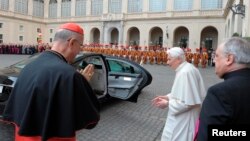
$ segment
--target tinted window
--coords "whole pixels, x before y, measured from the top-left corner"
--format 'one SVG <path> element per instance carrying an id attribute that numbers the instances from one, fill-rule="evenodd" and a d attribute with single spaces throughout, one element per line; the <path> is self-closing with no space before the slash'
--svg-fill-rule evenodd
<path id="1" fill-rule="evenodd" d="M 140 74 L 140 70 L 137 68 L 125 62 L 123 62 L 115 60 L 108 60 L 109 68 L 110 66 L 109 70 L 110 69 L 109 71 L 114 72 L 129 73 L 136 74 Z"/>
<path id="2" fill-rule="evenodd" d="M 96 70 L 97 69 L 102 69 L 102 59 L 99 57 L 95 57 L 97 56 L 93 57 L 88 57 L 83 59 L 77 66 L 77 68 L 79 68 L 83 69 L 89 64 L 93 64 Z"/>

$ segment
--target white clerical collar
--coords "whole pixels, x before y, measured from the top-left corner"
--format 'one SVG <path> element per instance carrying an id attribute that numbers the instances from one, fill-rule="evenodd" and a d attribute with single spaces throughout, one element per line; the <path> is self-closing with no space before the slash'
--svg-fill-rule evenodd
<path id="1" fill-rule="evenodd" d="M 175 71 L 178 72 L 180 69 L 181 71 L 181 68 L 188 62 L 185 61 L 179 65 L 176 69 Z"/>

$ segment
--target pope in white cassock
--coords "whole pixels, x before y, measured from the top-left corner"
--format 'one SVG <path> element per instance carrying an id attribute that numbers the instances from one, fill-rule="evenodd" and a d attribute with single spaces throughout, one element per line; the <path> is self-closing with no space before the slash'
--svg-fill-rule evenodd
<path id="1" fill-rule="evenodd" d="M 169 108 L 166 123 L 162 135 L 161 141 L 192 141 L 194 137 L 195 127 L 195 123 L 199 116 L 201 106 L 206 94 L 204 83 L 200 73 L 198 69 L 191 64 L 185 61 L 185 57 L 184 52 L 180 47 L 174 47 L 167 51 L 168 55 L 168 62 L 167 62 L 170 67 L 176 71 L 175 79 L 170 93 L 164 96 L 158 96 L 152 100 L 152 104 L 157 107 L 163 109 L 167 107 Z"/>

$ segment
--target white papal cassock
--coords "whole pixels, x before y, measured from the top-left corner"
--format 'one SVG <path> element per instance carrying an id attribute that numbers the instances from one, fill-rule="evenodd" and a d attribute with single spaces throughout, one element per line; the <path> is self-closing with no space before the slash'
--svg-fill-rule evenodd
<path id="1" fill-rule="evenodd" d="M 168 95 L 169 99 L 169 109 L 165 126 L 163 132 L 162 137 L 162 141 L 192 141 L 194 136 L 195 127 L 195 123 L 199 116 L 200 108 L 206 94 L 206 92 L 203 80 L 198 69 L 191 64 L 184 61 L 176 70 L 176 74 L 173 86 L 170 94 Z"/>

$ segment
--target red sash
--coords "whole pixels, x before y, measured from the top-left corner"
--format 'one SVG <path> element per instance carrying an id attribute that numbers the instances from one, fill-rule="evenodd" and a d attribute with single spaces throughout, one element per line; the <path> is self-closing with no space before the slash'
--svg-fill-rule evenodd
<path id="1" fill-rule="evenodd" d="M 15 127 L 15 141 L 41 141 L 41 136 L 31 136 L 33 137 L 29 136 L 21 136 L 18 134 L 19 128 L 16 124 Z M 76 141 L 76 138 L 75 137 L 69 138 L 65 138 L 53 137 L 47 140 L 48 141 Z"/>

